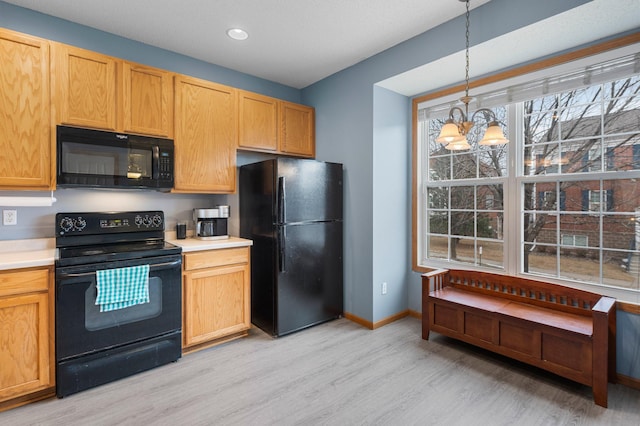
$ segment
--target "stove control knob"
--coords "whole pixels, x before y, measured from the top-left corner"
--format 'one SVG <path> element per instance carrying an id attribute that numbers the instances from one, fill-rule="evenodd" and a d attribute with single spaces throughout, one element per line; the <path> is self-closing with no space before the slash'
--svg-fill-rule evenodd
<path id="1" fill-rule="evenodd" d="M 74 226 L 75 230 L 80 231 L 82 231 L 86 226 L 86 222 L 82 217 L 78 217 L 74 222 Z"/>
<path id="2" fill-rule="evenodd" d="M 74 220 L 69 217 L 64 217 L 60 222 L 60 227 L 62 231 L 67 232 L 74 228 Z"/>
<path id="3" fill-rule="evenodd" d="M 162 218 L 159 216 L 161 215 L 154 215 L 152 219 L 153 224 L 155 227 L 159 227 L 162 223 Z"/>
<path id="4" fill-rule="evenodd" d="M 134 220 L 135 223 L 139 228 L 142 224 L 143 220 L 141 216 L 137 214 Z"/>
<path id="5" fill-rule="evenodd" d="M 145 216 L 143 220 L 143 222 L 144 226 L 148 228 L 151 224 L 151 220 L 149 216 Z"/>

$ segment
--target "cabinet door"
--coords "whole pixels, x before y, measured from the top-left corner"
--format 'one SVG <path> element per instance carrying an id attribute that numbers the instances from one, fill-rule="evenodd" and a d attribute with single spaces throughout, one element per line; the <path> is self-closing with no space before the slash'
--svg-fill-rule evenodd
<path id="1" fill-rule="evenodd" d="M 176 79 L 175 149 L 175 180 L 174 191 L 182 192 L 234 193 L 236 186 L 237 107 L 237 94 L 233 88 L 190 77 L 178 75 Z"/>
<path id="2" fill-rule="evenodd" d="M 124 132 L 136 133 L 169 138 L 173 136 L 173 102 L 174 96 L 173 73 L 158 69 L 132 63 L 124 62 L 122 66 L 122 105 L 120 109 L 122 116 L 122 127 Z"/>
<path id="3" fill-rule="evenodd" d="M 315 157 L 315 133 L 314 110 L 312 107 L 281 101 L 280 104 L 280 124 L 279 149 L 281 152 L 304 157 Z"/>
<path id="4" fill-rule="evenodd" d="M 239 91 L 239 134 L 238 147 L 255 150 L 276 151 L 277 149 L 278 128 L 277 124 L 278 106 L 278 100 L 273 98 L 249 92 Z"/>
<path id="5" fill-rule="evenodd" d="M 250 268 L 248 263 L 236 265 L 198 270 L 186 273 L 184 283 L 184 299 L 185 307 L 184 311 L 183 338 L 185 347 L 200 344 L 236 333 L 248 330 L 250 326 Z"/>
<path id="6" fill-rule="evenodd" d="M 61 124 L 68 124 L 114 131 L 116 130 L 116 72 L 117 59 L 108 56 L 54 42 L 53 46 L 54 52 L 52 64 L 54 105 L 56 112 L 56 123 Z"/>
<path id="7" fill-rule="evenodd" d="M 53 149 L 50 136 L 49 56 L 49 46 L 47 41 L 0 29 L 0 124 L 0 180 L 0 189 L 39 189 L 44 190 L 53 188 L 52 175 Z"/>
<path id="8" fill-rule="evenodd" d="M 0 274 L 0 367 L 0 402 L 21 396 L 53 386 L 53 357 L 52 344 L 49 337 L 53 335 L 50 319 L 50 299 L 47 291 L 51 280 L 50 269 L 34 269 L 23 272 L 4 272 Z M 19 290 L 25 293 L 20 295 Z"/>

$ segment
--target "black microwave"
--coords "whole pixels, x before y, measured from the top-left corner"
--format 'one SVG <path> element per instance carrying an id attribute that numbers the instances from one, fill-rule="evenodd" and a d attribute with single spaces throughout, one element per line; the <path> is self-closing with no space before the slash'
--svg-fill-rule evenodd
<path id="1" fill-rule="evenodd" d="M 57 187 L 83 187 L 133 189 L 146 189 L 164 191 L 172 190 L 174 183 L 174 140 L 168 139 L 142 136 L 63 126 L 57 126 Z"/>

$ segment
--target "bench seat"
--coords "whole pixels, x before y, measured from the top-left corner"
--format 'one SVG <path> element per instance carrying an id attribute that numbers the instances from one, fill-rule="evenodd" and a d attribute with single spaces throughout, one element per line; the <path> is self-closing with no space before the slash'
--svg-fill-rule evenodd
<path id="1" fill-rule="evenodd" d="M 441 290 L 438 290 L 433 293 L 433 297 L 446 301 L 490 312 L 495 312 L 504 315 L 546 325 L 548 326 L 570 331 L 587 336 L 592 336 L 593 330 L 593 322 L 591 318 L 583 316 L 532 305 L 510 301 L 505 299 L 484 294 L 472 293 L 452 287 L 448 287 Z"/>
<path id="2" fill-rule="evenodd" d="M 544 282 L 483 272 L 452 270 L 439 270 L 423 275 L 423 314 L 422 337 L 428 340 L 430 331 L 449 336 L 554 373 L 592 388 L 595 404 L 607 407 L 607 383 L 615 380 L 615 300 L 593 293 Z"/>

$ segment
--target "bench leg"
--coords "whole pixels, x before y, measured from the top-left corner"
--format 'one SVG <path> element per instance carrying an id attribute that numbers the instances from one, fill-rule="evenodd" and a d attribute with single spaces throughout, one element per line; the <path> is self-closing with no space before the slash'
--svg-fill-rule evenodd
<path id="1" fill-rule="evenodd" d="M 603 380 L 597 380 L 599 381 L 594 381 L 592 389 L 595 404 L 605 408 L 609 407 L 608 406 L 608 384 L 607 380 L 601 381 Z"/>
<path id="2" fill-rule="evenodd" d="M 422 339 L 427 340 L 429 339 L 429 315 L 428 304 L 423 304 L 422 321 Z"/>

